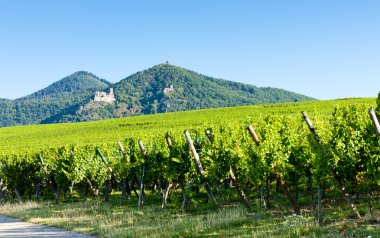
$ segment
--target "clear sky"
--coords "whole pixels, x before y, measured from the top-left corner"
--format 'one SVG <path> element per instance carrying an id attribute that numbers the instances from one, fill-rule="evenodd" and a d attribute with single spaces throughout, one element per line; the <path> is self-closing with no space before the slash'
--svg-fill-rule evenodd
<path id="1" fill-rule="evenodd" d="M 134 1 L 66 0 L 62 1 L 46 0 L 0 0 L 0 98 L 12 99 L 27 95 L 79 70 L 86 70 L 112 82 L 116 82 L 134 73 L 167 61 L 171 63 L 209 76 L 256 85 L 282 88 L 320 99 L 331 99 L 347 97 L 375 97 L 380 90 L 380 0 L 374 0 L 229 0 L 142 0 Z"/>

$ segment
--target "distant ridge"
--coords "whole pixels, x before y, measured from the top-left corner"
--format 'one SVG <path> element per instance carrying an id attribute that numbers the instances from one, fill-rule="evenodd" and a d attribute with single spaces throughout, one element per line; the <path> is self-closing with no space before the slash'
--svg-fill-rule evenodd
<path id="1" fill-rule="evenodd" d="M 70 122 L 86 121 L 146 114 L 171 112 L 197 109 L 281 102 L 295 102 L 313 99 L 309 97 L 281 89 L 267 87 L 263 88 L 241 83 L 206 76 L 184 68 L 165 63 L 157 65 L 145 70 L 136 73 L 114 84 L 100 78 L 89 72 L 81 71 L 75 73 L 56 82 L 49 86 L 30 95 L 14 100 L 0 99 L 0 117 L 6 119 L 0 119 L 0 126 L 47 123 Z M 113 88 L 116 101 L 111 103 L 93 101 L 96 91 L 108 91 Z"/>
<path id="2" fill-rule="evenodd" d="M 96 90 L 103 90 L 111 85 L 111 83 L 88 72 L 83 71 L 79 71 L 64 78 L 43 89 L 24 97 L 14 100 L 0 100 L 0 126 L 7 126 L 31 124 L 40 124 L 45 120 L 63 111 L 67 108 L 89 99 Z"/>

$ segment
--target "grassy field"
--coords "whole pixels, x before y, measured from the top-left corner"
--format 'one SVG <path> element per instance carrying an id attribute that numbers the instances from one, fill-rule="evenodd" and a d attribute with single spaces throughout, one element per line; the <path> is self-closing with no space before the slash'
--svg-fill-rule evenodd
<path id="1" fill-rule="evenodd" d="M 292 216 L 281 204 L 286 201 L 278 200 L 274 204 L 277 208 L 267 211 L 261 211 L 258 207 L 253 210 L 249 211 L 240 205 L 234 204 L 227 206 L 222 209 L 211 209 L 201 205 L 195 210 L 184 213 L 180 208 L 170 206 L 164 210 L 154 204 L 156 196 L 151 195 L 147 198 L 148 203 L 142 208 L 137 208 L 137 198 L 132 197 L 124 206 L 120 206 L 120 200 L 119 196 L 114 196 L 108 204 L 98 200 L 92 200 L 76 202 L 70 202 L 57 205 L 47 202 L 38 203 L 28 202 L 21 204 L 8 204 L 0 207 L 0 213 L 10 215 L 30 222 L 59 227 L 74 231 L 87 233 L 103 237 L 241 237 L 345 237 L 380 237 L 380 225 L 373 224 L 367 219 L 359 222 L 352 219 L 346 219 L 348 207 L 343 204 L 338 210 L 336 204 L 330 206 L 326 205 L 324 209 L 329 210 L 324 219 L 324 225 L 319 225 L 311 211 L 303 210 L 301 216 Z"/>
<path id="2" fill-rule="evenodd" d="M 107 120 L 90 122 L 21 126 L 0 128 L 0 153 L 6 154 L 16 151 L 20 152 L 29 150 L 33 151 L 48 147 L 55 147 L 70 144 L 80 143 L 83 144 L 97 144 L 121 141 L 128 137 L 145 137 L 155 132 L 159 132 L 163 134 L 170 130 L 182 131 L 186 129 L 192 128 L 204 125 L 209 126 L 216 124 L 232 122 L 239 122 L 244 123 L 247 119 L 252 118 L 263 117 L 269 114 L 299 114 L 301 118 L 301 112 L 306 111 L 309 115 L 318 114 L 325 115 L 332 112 L 335 106 L 343 106 L 351 104 L 368 104 L 374 107 L 376 98 L 358 98 L 356 99 L 346 99 L 327 101 L 310 101 L 298 103 L 287 103 L 271 104 L 224 108 L 180 112 L 164 114 L 148 115 Z"/>

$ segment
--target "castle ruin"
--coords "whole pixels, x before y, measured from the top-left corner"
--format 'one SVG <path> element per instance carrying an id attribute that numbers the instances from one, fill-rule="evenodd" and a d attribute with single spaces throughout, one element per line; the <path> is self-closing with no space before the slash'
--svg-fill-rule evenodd
<path id="1" fill-rule="evenodd" d="M 110 88 L 110 91 L 108 95 L 106 92 L 102 92 L 96 91 L 94 99 L 94 101 L 110 103 L 112 103 L 116 100 L 114 95 L 113 88 Z"/>
<path id="2" fill-rule="evenodd" d="M 170 87 L 166 87 L 163 92 L 165 93 L 163 94 L 170 94 L 174 92 L 174 88 L 173 85 L 170 85 Z"/>

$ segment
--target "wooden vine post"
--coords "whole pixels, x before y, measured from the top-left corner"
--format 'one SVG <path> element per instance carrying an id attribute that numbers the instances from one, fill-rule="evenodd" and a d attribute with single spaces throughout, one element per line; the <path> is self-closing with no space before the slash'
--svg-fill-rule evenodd
<path id="1" fill-rule="evenodd" d="M 216 181 L 216 185 L 218 194 L 220 197 L 221 201 L 221 205 L 224 205 L 224 200 L 221 188 L 220 183 L 219 181 Z M 211 143 L 213 143 L 213 135 L 212 135 L 210 130 L 206 129 L 208 130 L 205 130 L 205 134 L 210 142 Z"/>
<path id="2" fill-rule="evenodd" d="M 183 174 L 181 174 L 179 180 L 180 186 L 182 193 L 183 200 L 182 205 L 182 210 L 185 210 L 187 208 L 188 204 L 188 202 L 186 194 L 184 182 L 184 178 Z M 171 139 L 169 135 L 166 135 L 165 140 L 166 138 L 166 142 L 170 151 L 172 151 L 173 147 L 173 145 Z M 164 198 L 167 199 L 167 198 L 168 197 Z M 168 194 L 168 189 L 167 192 Z M 166 204 L 166 201 L 165 202 Z"/>
<path id="3" fill-rule="evenodd" d="M 113 174 L 112 168 L 109 166 L 108 162 L 102 153 L 99 148 L 96 148 L 96 151 L 98 155 L 99 155 L 103 162 L 106 166 L 108 171 L 112 176 Z M 108 178 L 105 182 L 106 189 L 105 192 L 105 202 L 107 202 L 109 201 L 110 187 L 110 181 Z"/>
<path id="4" fill-rule="evenodd" d="M 99 148 L 96 148 L 96 151 L 97 153 L 101 158 L 103 162 L 106 166 L 109 173 L 112 174 L 113 174 L 112 168 L 110 167 L 107 160 L 102 153 Z"/>
<path id="5" fill-rule="evenodd" d="M 244 192 L 241 188 L 235 175 L 233 171 L 232 167 L 230 167 L 228 174 L 230 178 L 231 179 L 234 186 L 245 206 L 250 209 L 252 208 L 251 204 L 249 200 L 246 196 Z M 211 143 L 213 143 L 213 137 L 210 131 L 208 130 L 206 130 L 205 133 Z"/>
<path id="6" fill-rule="evenodd" d="M 138 207 L 140 207 L 140 209 L 143 205 L 143 201 L 144 187 L 144 181 L 146 169 L 145 160 L 143 164 L 142 167 L 142 172 L 140 184 L 140 190 L 138 203 Z M 144 146 L 142 141 L 140 140 L 139 139 L 138 144 L 139 146 L 143 155 L 143 156 L 146 161 L 147 157 L 147 152 Z"/>
<path id="7" fill-rule="evenodd" d="M 317 133 L 313 125 L 313 124 L 306 113 L 307 112 L 302 112 L 302 115 L 305 121 L 308 126 L 309 129 L 318 140 L 319 142 L 319 138 Z"/>
<path id="8" fill-rule="evenodd" d="M 228 174 L 231 179 L 233 184 L 240 197 L 243 202 L 244 205 L 249 209 L 253 208 L 252 207 L 251 204 L 249 200 L 242 189 L 241 188 L 233 171 L 231 167 Z"/>
<path id="9" fill-rule="evenodd" d="M 375 112 L 371 106 L 368 111 L 369 115 L 374 126 L 375 127 L 376 135 L 378 138 L 380 135 L 380 126 Z M 375 215 L 373 213 L 373 181 L 371 187 L 370 196 L 369 209 L 372 216 L 375 217 Z"/>
<path id="10" fill-rule="evenodd" d="M 72 201 L 72 197 L 74 186 L 74 181 L 70 181 L 69 190 L 69 197 Z M 73 150 L 70 150 L 70 155 L 72 160 L 74 160 L 74 154 Z"/>
<path id="11" fill-rule="evenodd" d="M 263 193 L 263 186 L 261 185 L 259 186 L 260 200 L 260 207 L 264 207 L 263 206 L 267 209 L 268 209 L 270 205 L 269 204 L 270 188 L 269 179 L 269 175 L 266 179 L 266 198 L 264 202 Z M 260 145 L 260 141 L 254 129 L 250 124 L 247 128 L 250 134 L 252 139 L 258 147 Z"/>
<path id="12" fill-rule="evenodd" d="M 130 195 L 128 191 L 127 193 L 127 184 L 129 183 L 127 179 L 124 177 L 123 177 L 120 182 L 120 186 L 122 191 L 121 201 L 121 205 L 125 205 L 124 204 L 125 197 L 130 198 Z M 122 143 L 121 142 L 117 142 L 118 146 L 121 156 L 121 162 L 125 162 L 125 151 Z"/>
<path id="13" fill-rule="evenodd" d="M 41 164 L 41 168 L 43 169 L 44 173 L 47 178 L 52 191 L 55 194 L 56 193 L 53 182 L 49 173 L 48 172 L 46 165 L 45 166 L 44 161 L 41 155 L 39 155 L 39 159 Z"/>
<path id="14" fill-rule="evenodd" d="M 317 219 L 320 224 L 322 221 L 322 191 L 320 183 L 318 183 L 318 187 L 317 202 Z M 317 142 L 320 143 L 319 135 L 317 133 L 310 119 L 306 113 L 307 112 L 302 112 L 302 115 L 309 129 L 314 136 Z M 312 179 L 310 182 L 311 190 L 312 188 Z M 312 193 L 312 201 L 313 199 L 313 191 Z M 310 175 L 311 177 L 311 172 Z"/>
<path id="15" fill-rule="evenodd" d="M 319 144 L 319 137 L 313 125 L 313 124 L 306 113 L 307 112 L 302 112 L 302 115 L 309 129 L 312 133 Z M 314 193 L 313 184 L 313 180 L 312 175 L 310 171 L 307 171 L 307 173 L 309 181 L 310 191 L 312 203 L 312 207 L 314 211 L 315 210 Z M 318 206 L 318 220 L 320 220 L 321 202 L 321 197 L 322 193 L 321 192 L 321 188 L 319 184 L 318 186 L 318 202 L 317 200 Z"/>
<path id="16" fill-rule="evenodd" d="M 281 187 L 283 189 L 286 196 L 293 209 L 296 214 L 300 214 L 300 209 L 297 205 L 287 186 L 285 182 L 278 173 L 274 173 L 275 178 L 277 182 Z M 255 131 L 252 126 L 248 126 L 247 130 L 248 130 L 253 140 L 258 147 L 260 145 L 260 141 Z M 274 170 L 275 169 L 272 165 L 272 169 Z"/>
<path id="17" fill-rule="evenodd" d="M 373 124 L 374 125 L 377 136 L 379 136 L 380 134 L 380 126 L 377 118 L 375 112 L 372 107 L 368 110 L 368 112 L 369 114 Z"/>
<path id="18" fill-rule="evenodd" d="M 171 139 L 169 135 L 166 135 L 165 138 L 167 144 L 170 151 L 173 149 L 173 145 Z"/>
<path id="19" fill-rule="evenodd" d="M 247 129 L 249 132 L 253 140 L 258 147 L 260 145 L 260 141 L 255 131 L 251 125 L 249 125 Z"/>
<path id="20" fill-rule="evenodd" d="M 123 157 L 125 152 L 125 151 L 122 143 L 121 142 L 117 142 L 119 149 L 122 155 Z"/>
<path id="21" fill-rule="evenodd" d="M 59 198 L 60 194 L 60 190 L 58 186 L 58 188 L 55 188 L 52 178 L 49 173 L 43 159 L 41 155 L 39 155 L 39 159 L 41 164 L 42 170 L 43 168 L 44 173 L 47 178 L 53 194 L 55 195 L 55 202 L 58 203 Z"/>
<path id="22" fill-rule="evenodd" d="M 194 146 L 193 142 L 189 133 L 186 129 L 184 133 L 184 134 L 188 144 L 190 148 L 194 158 L 197 170 L 200 175 L 201 179 L 204 179 L 204 176 L 205 172 L 203 168 L 198 154 Z M 218 206 L 218 204 L 212 192 L 210 185 L 206 182 L 205 186 L 208 196 L 213 203 L 217 206 Z"/>
<path id="23" fill-rule="evenodd" d="M 161 206 L 163 209 L 166 208 L 167 204 L 167 201 L 170 189 L 173 187 L 173 183 L 171 181 L 167 181 L 166 189 L 165 190 L 164 194 L 162 198 L 162 206 Z M 171 139 L 169 136 L 170 135 L 166 135 L 165 140 L 166 138 L 166 142 L 170 151 L 171 151 L 173 147 Z"/>
<path id="24" fill-rule="evenodd" d="M 338 176 L 338 175 L 334 169 L 332 169 L 332 173 L 333 173 L 335 179 L 339 185 L 340 188 L 343 194 L 343 198 L 348 202 L 356 218 L 357 219 L 361 219 L 361 216 L 355 205 L 352 201 L 352 196 L 348 193 L 346 191 L 342 178 Z M 313 125 L 305 112 L 301 112 L 310 130 L 314 135 L 318 143 L 320 143 L 320 141 L 319 137 L 314 128 Z M 318 187 L 318 221 L 321 222 L 321 188 L 319 184 Z"/>

